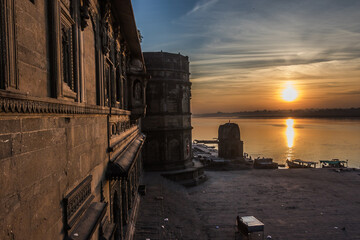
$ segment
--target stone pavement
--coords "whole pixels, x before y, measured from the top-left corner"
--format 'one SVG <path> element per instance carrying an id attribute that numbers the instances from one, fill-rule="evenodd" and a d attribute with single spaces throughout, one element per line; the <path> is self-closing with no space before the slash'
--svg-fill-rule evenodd
<path id="1" fill-rule="evenodd" d="M 146 173 L 142 182 L 146 183 L 146 195 L 141 197 L 140 209 L 136 226 L 135 239 L 138 240 L 147 240 L 145 239 L 156 240 L 197 239 L 207 239 L 201 229 L 201 224 L 200 219 L 190 199 L 186 188 L 181 185 L 172 182 L 160 176 L 160 173 Z"/>
<path id="2" fill-rule="evenodd" d="M 253 215 L 265 224 L 265 235 L 271 235 L 272 239 L 281 240 L 303 239 L 308 240 L 360 240 L 360 171 L 339 172 L 328 169 L 292 169 L 290 170 L 253 170 L 214 172 L 208 171 L 209 180 L 203 184 L 192 188 L 185 188 L 171 182 L 154 173 L 146 173 L 144 181 L 147 185 L 147 194 L 141 200 L 139 216 L 136 228 L 136 240 L 144 239 L 217 239 L 221 240 L 234 239 L 236 215 L 243 216 Z"/>

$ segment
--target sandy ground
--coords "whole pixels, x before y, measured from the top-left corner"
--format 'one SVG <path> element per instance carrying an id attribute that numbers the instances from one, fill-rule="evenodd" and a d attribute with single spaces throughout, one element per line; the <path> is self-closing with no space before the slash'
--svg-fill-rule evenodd
<path id="1" fill-rule="evenodd" d="M 146 173 L 144 178 L 147 188 L 147 193 L 141 200 L 135 236 L 135 240 L 156 239 L 192 239 L 196 240 L 209 239 L 217 239 L 222 240 L 235 238 L 235 220 L 237 215 L 242 216 L 253 215 L 265 224 L 265 236 L 271 235 L 272 239 L 281 240 L 299 239 L 303 240 L 333 240 L 360 239 L 360 171 L 338 172 L 328 169 L 257 170 L 253 169 L 240 171 L 207 171 L 208 181 L 198 186 L 190 188 L 185 188 L 163 178 L 157 173 Z"/>

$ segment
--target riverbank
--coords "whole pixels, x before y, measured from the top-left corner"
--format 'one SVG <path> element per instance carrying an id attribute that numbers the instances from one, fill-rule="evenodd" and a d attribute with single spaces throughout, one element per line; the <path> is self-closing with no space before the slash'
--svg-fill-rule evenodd
<path id="1" fill-rule="evenodd" d="M 198 186 L 191 188 L 185 188 L 163 178 L 157 173 L 145 173 L 144 180 L 147 184 L 147 193 L 141 200 L 135 239 L 194 239 L 198 240 L 207 239 L 234 239 L 235 227 L 235 219 L 237 215 L 242 216 L 253 215 L 265 224 L 265 235 L 271 235 L 272 239 L 283 240 L 299 239 L 316 240 L 360 239 L 360 171 L 335 172 L 329 169 L 299 169 L 277 170 L 253 170 L 238 171 L 207 171 L 208 181 Z"/>

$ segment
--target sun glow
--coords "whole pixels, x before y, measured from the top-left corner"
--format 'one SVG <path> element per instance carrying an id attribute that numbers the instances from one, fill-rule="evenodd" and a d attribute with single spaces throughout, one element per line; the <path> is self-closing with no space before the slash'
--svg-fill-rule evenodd
<path id="1" fill-rule="evenodd" d="M 286 125 L 287 127 L 285 132 L 287 140 L 287 144 L 289 148 L 292 148 L 294 144 L 295 131 L 294 130 L 294 120 L 292 119 L 286 119 Z"/>
<path id="2" fill-rule="evenodd" d="M 282 92 L 282 99 L 288 102 L 292 102 L 293 101 L 298 97 L 298 93 L 296 89 L 293 86 L 291 82 L 287 82 L 285 89 Z"/>

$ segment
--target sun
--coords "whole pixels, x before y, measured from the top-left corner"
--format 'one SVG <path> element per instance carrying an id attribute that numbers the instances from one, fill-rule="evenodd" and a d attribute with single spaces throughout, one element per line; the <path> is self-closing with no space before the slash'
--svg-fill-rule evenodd
<path id="1" fill-rule="evenodd" d="M 296 89 L 294 88 L 292 84 L 288 82 L 286 85 L 285 89 L 282 92 L 282 99 L 288 102 L 291 102 L 297 99 L 298 95 L 298 93 Z"/>

